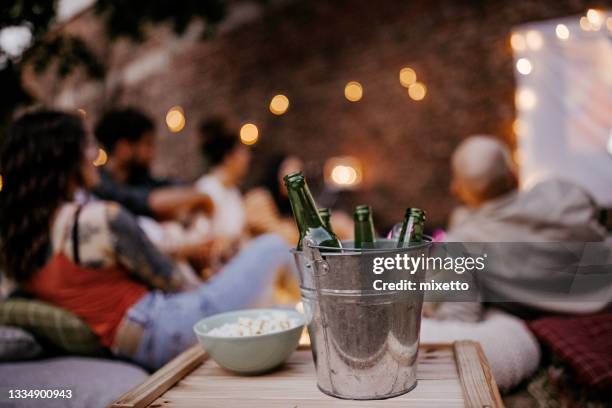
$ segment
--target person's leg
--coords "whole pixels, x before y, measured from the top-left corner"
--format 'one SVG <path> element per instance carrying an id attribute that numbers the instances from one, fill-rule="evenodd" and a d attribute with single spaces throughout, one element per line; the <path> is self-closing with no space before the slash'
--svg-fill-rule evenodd
<path id="1" fill-rule="evenodd" d="M 270 294 L 281 267 L 289 268 L 297 279 L 297 273 L 290 249 L 284 240 L 275 235 L 267 234 L 255 239 L 226 265 L 220 272 L 207 282 L 206 287 L 202 289 L 207 293 L 207 298 L 211 306 L 220 310 L 230 310 L 258 304 L 263 299 L 270 298 Z"/>
<path id="2" fill-rule="evenodd" d="M 216 313 L 248 307 L 257 302 L 260 296 L 274 283 L 276 271 L 285 264 L 292 265 L 289 249 L 283 240 L 273 235 L 265 235 L 255 240 L 223 268 L 215 278 L 193 291 L 177 294 L 164 294 L 160 292 L 152 292 L 131 308 L 126 315 L 129 321 L 143 327 L 144 331 L 137 352 L 128 358 L 150 369 L 158 368 L 196 342 L 193 326 L 198 320 Z"/>

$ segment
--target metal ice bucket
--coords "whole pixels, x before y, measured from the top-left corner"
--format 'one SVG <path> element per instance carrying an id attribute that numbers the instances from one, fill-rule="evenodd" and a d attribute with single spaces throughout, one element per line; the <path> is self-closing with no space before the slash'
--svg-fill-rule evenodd
<path id="1" fill-rule="evenodd" d="M 321 391 L 332 396 L 348 399 L 385 399 L 403 394 L 416 387 L 416 370 L 423 295 L 423 291 L 378 291 L 373 289 L 373 281 L 396 282 L 405 279 L 418 283 L 423 280 L 423 273 L 418 271 L 412 275 L 404 270 L 391 269 L 379 275 L 373 273 L 373 262 L 375 257 L 394 257 L 398 254 L 413 256 L 428 255 L 430 241 L 397 249 L 395 241 L 380 239 L 372 249 L 352 249 L 353 243 L 349 241 L 343 242 L 343 252 L 327 252 L 336 248 L 317 247 L 307 236 L 302 251 L 293 251 L 300 275 L 300 286 L 317 375 L 318 386 Z"/>

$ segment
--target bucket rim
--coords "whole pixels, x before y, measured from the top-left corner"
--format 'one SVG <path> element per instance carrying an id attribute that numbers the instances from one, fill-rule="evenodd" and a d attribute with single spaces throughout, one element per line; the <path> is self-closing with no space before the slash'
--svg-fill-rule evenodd
<path id="1" fill-rule="evenodd" d="M 410 251 L 428 247 L 432 244 L 433 238 L 427 235 L 423 235 L 423 242 L 416 244 L 409 244 L 408 246 L 404 246 L 400 248 L 365 248 L 343 247 L 341 252 L 337 252 L 339 248 L 324 246 L 309 246 L 309 248 L 316 249 L 323 253 L 324 256 L 357 256 L 365 253 L 370 254 L 385 254 Z M 305 252 L 302 250 L 298 250 L 295 248 L 291 248 L 291 253 L 297 254 Z M 384 238 L 380 238 L 378 241 L 390 242 L 395 240 Z M 349 240 L 341 242 L 354 242 Z"/>

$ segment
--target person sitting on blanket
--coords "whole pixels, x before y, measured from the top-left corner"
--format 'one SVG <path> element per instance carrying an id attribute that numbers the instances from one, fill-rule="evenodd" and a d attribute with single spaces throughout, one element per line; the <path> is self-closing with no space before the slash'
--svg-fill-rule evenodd
<path id="1" fill-rule="evenodd" d="M 92 163 L 98 150 L 88 142 L 80 117 L 56 111 L 39 111 L 26 114 L 15 121 L 0 147 L 0 171 L 5 179 L 0 203 L 0 236 L 3 271 L 24 290 L 42 300 L 71 311 L 87 323 L 103 345 L 119 356 L 129 359 L 150 369 L 156 369 L 197 341 L 191 327 L 201 318 L 215 313 L 247 307 L 262 301 L 270 292 L 279 267 L 293 267 L 289 248 L 282 239 L 272 235 L 264 235 L 252 241 L 215 276 L 205 283 L 186 282 L 179 265 L 158 250 L 141 230 L 134 216 L 117 204 L 104 201 L 78 203 L 74 201 L 75 192 L 89 188 L 96 183 L 97 173 Z"/>
<path id="2" fill-rule="evenodd" d="M 461 143 L 452 155 L 452 192 L 465 206 L 455 211 L 451 217 L 450 226 L 445 238 L 446 242 L 496 242 L 603 241 L 605 232 L 597 220 L 597 207 L 587 193 L 571 183 L 557 180 L 544 181 L 527 191 L 519 191 L 516 173 L 507 147 L 492 136 L 471 136 Z M 478 285 L 511 301 L 511 303 L 496 303 L 486 310 L 480 302 L 446 302 L 427 308 L 427 318 L 423 320 L 421 340 L 425 342 L 445 342 L 461 339 L 472 339 L 480 342 L 491 364 L 495 379 L 503 390 L 508 390 L 533 374 L 538 366 L 540 355 L 539 344 L 522 319 L 548 313 L 585 313 L 600 310 L 608 303 L 597 294 L 581 293 L 572 297 L 569 293 L 553 301 L 542 302 L 547 294 L 535 285 L 520 285 L 518 277 L 528 275 L 532 282 L 539 278 L 543 283 L 550 278 L 546 269 L 540 268 L 547 262 L 554 261 L 555 254 L 550 252 L 540 253 L 536 245 L 524 244 L 524 251 L 520 260 L 514 259 L 503 253 L 504 247 L 498 245 L 499 253 L 488 253 L 486 270 L 478 276 Z"/>

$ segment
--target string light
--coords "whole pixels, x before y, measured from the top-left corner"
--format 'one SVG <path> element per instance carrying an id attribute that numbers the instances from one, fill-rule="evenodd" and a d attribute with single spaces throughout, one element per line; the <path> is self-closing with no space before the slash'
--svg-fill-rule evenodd
<path id="1" fill-rule="evenodd" d="M 352 81 L 347 83 L 345 87 L 344 92 L 346 99 L 352 102 L 356 102 L 362 99 L 363 93 L 363 89 L 361 83 L 354 81 Z"/>
<path id="2" fill-rule="evenodd" d="M 174 133 L 180 132 L 184 127 L 186 123 L 185 116 L 183 110 L 180 106 L 175 106 L 170 108 L 166 115 L 166 123 L 169 130 Z"/>
<path id="3" fill-rule="evenodd" d="M 530 61 L 526 58 L 521 58 L 517 60 L 516 67 L 517 71 L 523 75 L 527 75 L 531 73 L 532 69 L 532 65 Z"/>
<path id="4" fill-rule="evenodd" d="M 98 167 L 102 166 L 106 164 L 108 160 L 108 156 L 104 149 L 100 148 L 99 147 L 97 156 L 93 163 L 94 166 Z"/>
<path id="5" fill-rule="evenodd" d="M 516 118 L 513 123 L 512 127 L 514 134 L 520 137 L 524 137 L 528 135 L 528 125 L 523 120 Z"/>
<path id="6" fill-rule="evenodd" d="M 532 50 L 539 50 L 543 45 L 544 40 L 540 32 L 536 30 L 531 30 L 527 32 L 526 37 L 526 41 L 527 47 L 531 49 Z"/>
<path id="7" fill-rule="evenodd" d="M 592 29 L 591 25 L 587 18 L 587 17 L 584 16 L 580 18 L 580 27 L 585 31 L 591 31 Z"/>
<path id="8" fill-rule="evenodd" d="M 269 108 L 272 113 L 276 115 L 281 115 L 285 113 L 289 107 L 289 99 L 285 95 L 279 94 L 273 97 L 270 103 Z"/>
<path id="9" fill-rule="evenodd" d="M 427 91 L 426 87 L 423 83 L 419 82 L 417 82 L 413 84 L 408 88 L 408 93 L 410 97 L 411 98 L 416 101 L 419 101 L 423 99 L 426 95 Z"/>
<path id="10" fill-rule="evenodd" d="M 252 145 L 257 143 L 259 136 L 259 132 L 257 126 L 251 123 L 247 123 L 241 127 L 240 132 L 240 138 L 242 143 L 246 145 Z"/>
<path id="11" fill-rule="evenodd" d="M 518 51 L 524 51 L 526 47 L 525 39 L 522 34 L 517 33 L 513 33 L 510 38 L 510 43 L 513 50 Z"/>
<path id="12" fill-rule="evenodd" d="M 416 72 L 412 69 L 408 67 L 405 67 L 401 69 L 399 74 L 399 78 L 401 85 L 407 88 L 416 82 L 417 78 Z"/>
<path id="13" fill-rule="evenodd" d="M 602 24 L 603 20 L 603 18 L 601 14 L 598 10 L 593 9 L 589 9 L 586 15 L 587 19 L 591 26 L 594 30 L 599 30 Z"/>
<path id="14" fill-rule="evenodd" d="M 556 36 L 561 40 L 566 40 L 569 38 L 570 34 L 568 27 L 564 24 L 557 24 L 556 28 L 555 29 Z"/>
<path id="15" fill-rule="evenodd" d="M 361 162 L 356 158 L 352 156 L 341 156 L 329 158 L 324 165 L 324 170 L 325 182 L 333 188 L 348 189 L 357 187 L 362 182 L 362 175 Z"/>
<path id="16" fill-rule="evenodd" d="M 515 103 L 518 109 L 523 110 L 531 110 L 536 106 L 537 102 L 537 98 L 535 93 L 532 89 L 528 88 L 521 88 L 517 90 L 515 97 Z"/>

